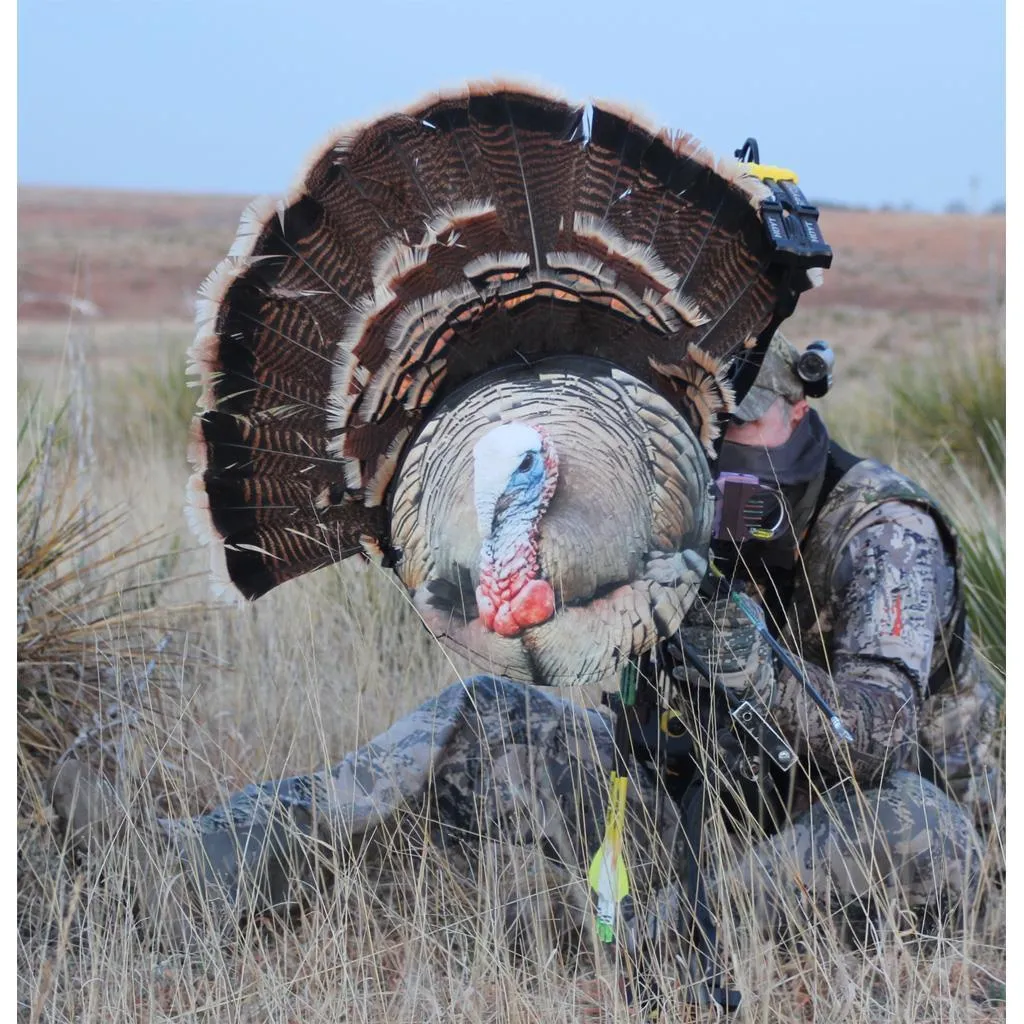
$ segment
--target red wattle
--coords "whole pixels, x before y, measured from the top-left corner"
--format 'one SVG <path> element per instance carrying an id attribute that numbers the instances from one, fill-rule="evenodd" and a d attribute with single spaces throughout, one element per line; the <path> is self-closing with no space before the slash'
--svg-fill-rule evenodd
<path id="1" fill-rule="evenodd" d="M 527 582 L 523 588 L 509 599 L 504 588 L 496 596 L 483 584 L 476 589 L 479 620 L 487 628 L 504 637 L 515 637 L 527 628 L 547 622 L 555 613 L 555 597 L 552 587 L 546 580 L 536 579 Z"/>
<path id="2" fill-rule="evenodd" d="M 512 607 L 510 603 L 504 603 L 498 609 L 493 620 L 493 630 L 499 635 L 508 638 L 516 637 L 522 631 L 522 627 L 515 620 L 512 613 Z"/>
<path id="3" fill-rule="evenodd" d="M 555 614 L 555 597 L 553 589 L 547 580 L 535 579 L 528 582 L 511 601 L 512 616 L 523 629 L 546 622 Z"/>
<path id="4" fill-rule="evenodd" d="M 489 629 L 493 629 L 495 616 L 497 609 L 496 603 L 491 598 L 486 589 L 482 586 L 476 587 L 476 598 L 479 617 L 484 626 Z"/>
<path id="5" fill-rule="evenodd" d="M 479 620 L 484 627 L 504 637 L 515 637 L 527 628 L 547 622 L 555 614 L 555 596 L 550 583 L 536 576 L 538 571 L 535 552 L 528 542 L 523 542 L 496 564 L 488 560 L 483 564 L 476 592 Z"/>

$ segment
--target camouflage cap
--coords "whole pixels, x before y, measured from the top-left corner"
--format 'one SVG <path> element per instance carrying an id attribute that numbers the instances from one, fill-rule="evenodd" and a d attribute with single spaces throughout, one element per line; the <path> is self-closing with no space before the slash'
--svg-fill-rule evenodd
<path id="1" fill-rule="evenodd" d="M 769 345 L 754 384 L 733 414 L 736 419 L 746 422 L 760 419 L 774 402 L 781 396 L 794 403 L 805 397 L 804 384 L 795 371 L 800 353 L 778 330 Z"/>

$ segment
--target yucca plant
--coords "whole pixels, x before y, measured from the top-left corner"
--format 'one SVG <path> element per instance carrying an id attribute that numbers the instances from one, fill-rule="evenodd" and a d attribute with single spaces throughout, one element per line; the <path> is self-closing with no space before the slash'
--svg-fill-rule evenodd
<path id="1" fill-rule="evenodd" d="M 960 536 L 969 619 L 980 651 L 990 667 L 997 686 L 1002 690 L 1005 678 L 1006 581 L 1005 556 L 1005 437 L 1000 423 L 990 422 L 986 437 L 976 439 L 976 456 L 962 459 L 946 444 L 936 458 L 916 460 L 915 473 L 945 508 L 956 526 Z"/>
<path id="2" fill-rule="evenodd" d="M 987 441 L 993 428 L 1001 435 L 1005 432 L 1005 403 L 1006 387 L 1004 346 L 999 338 L 986 338 L 973 345 L 964 340 L 944 345 L 928 360 L 911 360 L 899 369 L 890 384 L 890 419 L 905 441 L 949 465 L 954 457 L 962 468 L 979 470 L 982 480 L 990 468 L 978 448 L 979 439 Z"/>
<path id="3" fill-rule="evenodd" d="M 24 782 L 23 773 L 44 773 L 64 754 L 90 737 L 102 744 L 106 733 L 122 729 L 129 719 L 152 716 L 157 705 L 155 688 L 147 686 L 156 664 L 145 670 L 162 636 L 175 626 L 182 608 L 158 608 L 155 596 L 173 575 L 177 551 L 155 533 L 123 538 L 126 513 L 94 510 L 86 492 L 77 487 L 70 444 L 60 443 L 63 418 L 59 415 L 44 428 L 41 440 L 30 450 L 18 478 L 17 695 L 19 782 Z M 125 714 L 126 689 L 135 689 L 130 714 Z M 25 443 L 29 415 L 24 418 L 18 440 Z"/>

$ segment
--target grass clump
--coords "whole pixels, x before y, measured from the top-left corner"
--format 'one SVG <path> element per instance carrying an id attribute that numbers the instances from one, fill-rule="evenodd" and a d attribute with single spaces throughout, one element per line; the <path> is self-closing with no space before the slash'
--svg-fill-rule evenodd
<path id="1" fill-rule="evenodd" d="M 182 609 L 160 607 L 163 588 L 173 577 L 177 565 L 176 543 L 155 533 L 136 535 L 127 530 L 125 511 L 96 511 L 74 468 L 73 448 L 63 428 L 63 413 L 47 423 L 38 442 L 30 446 L 17 482 L 18 559 L 17 566 L 17 704 L 19 784 L 46 774 L 67 750 L 82 748 L 87 738 L 103 749 L 109 736 L 133 721 L 155 712 L 156 689 L 147 686 L 156 664 L 143 668 L 168 647 L 169 639 L 160 639 Z M 29 432 L 30 416 L 24 417 L 18 441 L 24 445 Z M 128 714 L 126 684 L 136 691 Z"/>
<path id="2" fill-rule="evenodd" d="M 132 421 L 137 435 L 141 432 L 148 442 L 148 446 L 161 452 L 177 455 L 184 461 L 190 423 L 196 411 L 197 391 L 188 384 L 185 371 L 185 354 L 177 348 L 166 346 L 145 364 L 132 366 L 117 377 L 113 389 L 118 404 L 122 411 L 117 422 Z"/>
<path id="3" fill-rule="evenodd" d="M 976 345 L 946 343 L 933 359 L 911 361 L 900 368 L 890 385 L 891 417 L 904 438 L 926 453 L 947 460 L 958 459 L 962 466 L 977 468 L 983 475 L 988 471 L 987 458 L 979 448 L 979 440 L 985 442 L 994 435 L 998 438 L 1005 435 L 1005 398 L 1006 392 L 1005 353 L 1001 342 L 990 338 Z"/>
<path id="4" fill-rule="evenodd" d="M 973 629 L 976 646 L 990 668 L 1001 693 L 1005 683 L 1006 575 L 1005 560 L 1005 438 L 1000 428 L 993 423 L 988 440 L 976 439 L 975 459 L 961 458 L 948 447 L 943 448 L 938 459 L 919 458 L 912 470 L 945 509 L 958 531 L 963 568 L 969 620 Z"/>

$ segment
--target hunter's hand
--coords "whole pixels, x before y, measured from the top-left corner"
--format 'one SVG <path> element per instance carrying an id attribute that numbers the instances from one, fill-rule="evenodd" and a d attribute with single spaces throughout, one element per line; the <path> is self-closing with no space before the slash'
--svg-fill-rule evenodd
<path id="1" fill-rule="evenodd" d="M 699 597 L 685 618 L 676 642 L 669 645 L 671 652 L 678 662 L 686 658 L 685 647 L 693 651 L 709 668 L 716 681 L 741 696 L 757 696 L 766 707 L 769 703 L 775 678 L 773 654 L 768 643 L 746 616 L 727 595 L 711 601 Z M 677 665 L 672 674 L 679 678 L 693 678 L 695 668 L 691 661 L 686 665 Z M 757 608 L 763 620 L 763 611 L 758 603 Z"/>

